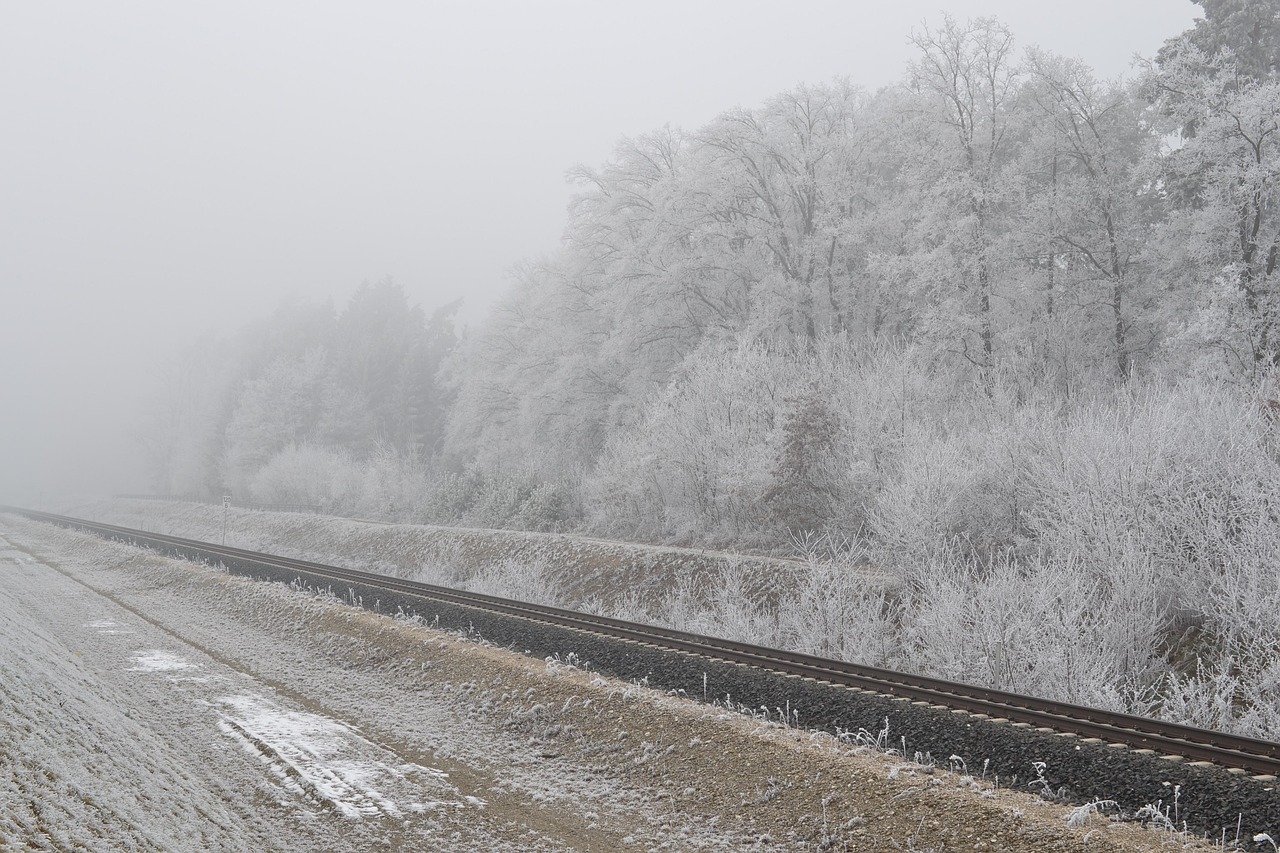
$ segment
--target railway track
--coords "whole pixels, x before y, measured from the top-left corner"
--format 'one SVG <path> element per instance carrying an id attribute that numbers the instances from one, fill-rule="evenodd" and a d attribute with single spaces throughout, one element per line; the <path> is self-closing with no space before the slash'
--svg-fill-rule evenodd
<path id="1" fill-rule="evenodd" d="M 386 592 L 386 601 L 433 601 L 673 651 L 894 698 L 1002 723 L 1077 736 L 1095 743 L 1120 744 L 1161 757 L 1220 765 L 1235 773 L 1249 773 L 1266 782 L 1280 774 L 1280 744 L 1151 719 L 770 648 L 563 609 L 527 603 L 359 571 L 13 507 L 0 507 L 4 511 L 138 545 L 179 557 L 220 563 L 233 570 L 283 580 L 292 577 L 305 583 Z"/>

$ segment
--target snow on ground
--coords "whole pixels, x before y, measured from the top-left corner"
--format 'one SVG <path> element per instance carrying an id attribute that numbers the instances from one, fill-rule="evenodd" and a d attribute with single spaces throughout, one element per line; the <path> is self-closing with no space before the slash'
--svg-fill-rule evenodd
<path id="1" fill-rule="evenodd" d="M 322 715 L 288 709 L 263 696 L 251 694 L 219 697 L 219 730 L 236 740 L 247 753 L 259 759 L 287 790 L 311 800 L 331 806 L 336 812 L 348 818 L 385 816 L 402 819 L 406 813 L 427 811 L 442 807 L 484 806 L 482 800 L 460 794 L 448 781 L 448 773 L 413 763 L 400 763 L 394 753 L 363 738 L 350 726 Z M 418 799 L 424 794 L 432 794 L 426 801 Z"/>
<path id="2" fill-rule="evenodd" d="M 6 591 L 0 611 L 0 784 L 0 849 L 285 850 L 359 850 L 392 838 L 445 850 L 562 848 L 534 837 L 515 845 L 494 840 L 467 812 L 482 812 L 484 800 L 458 790 L 445 770 L 404 758 L 343 721 L 302 707 L 264 683 L 68 576 L 86 567 L 70 561 L 61 571 L 0 541 L 0 574 Z"/>
<path id="3" fill-rule="evenodd" d="M 594 676 L 569 661 L 539 661 L 311 596 L 9 516 L 0 520 L 0 850 L 433 850 L 446 851 L 657 850 L 1154 850 L 1184 847 L 1188 839 L 1115 827 L 1096 817 L 1077 830 L 1065 827 L 1069 810 L 956 774 L 884 756 L 853 754 L 830 737 L 799 732 Z"/>

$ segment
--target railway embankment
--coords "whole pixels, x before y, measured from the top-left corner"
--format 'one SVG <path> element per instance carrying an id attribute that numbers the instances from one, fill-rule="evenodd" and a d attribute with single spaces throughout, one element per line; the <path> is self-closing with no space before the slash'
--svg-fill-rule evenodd
<path id="1" fill-rule="evenodd" d="M 1037 789 L 936 755 L 933 763 L 717 707 L 598 675 L 566 656 L 541 661 L 405 620 L 390 619 L 277 584 L 256 583 L 195 563 L 183 563 L 44 525 L 7 519 L 3 534 L 22 550 L 1 563 L 31 594 L 15 611 L 67 608 L 62 620 L 40 617 L 41 637 L 60 637 L 85 653 L 77 672 L 102 660 L 103 695 L 119 699 L 118 682 L 193 694 L 177 745 L 217 741 L 219 698 L 233 681 L 242 693 L 252 684 L 276 705 L 296 704 L 288 720 L 336 719 L 374 745 L 357 745 L 393 770 L 405 760 L 449 768 L 451 784 L 487 807 L 440 809 L 391 819 L 373 814 L 358 821 L 338 819 L 292 789 L 272 788 L 277 803 L 252 808 L 248 797 L 224 823 L 247 836 L 269 830 L 277 819 L 337 842 L 351 834 L 432 832 L 441 850 L 463 849 L 479 833 L 508 834 L 526 849 L 674 849 L 1132 851 L 1209 848 L 1176 828 L 1150 833 L 1116 821 L 1118 812 L 1104 803 L 1082 808 L 1037 797 Z M 223 750 L 218 761 L 198 764 L 201 774 L 232 773 L 241 783 L 227 790 L 254 791 L 247 779 L 274 767 L 256 752 L 237 762 L 237 750 Z M 169 668 L 147 681 L 136 648 L 167 648 Z M 41 791 L 39 809 L 76 805 L 71 788 Z M 287 731 L 259 731 L 271 757 L 289 755 Z M 130 719 L 162 706 L 156 727 L 171 717 L 173 704 L 144 697 Z M 54 703 L 47 710 L 68 729 L 96 716 L 61 714 Z M 173 828 L 167 817 L 138 811 L 138 823 Z M 221 714 L 253 728 L 242 702 Z M 116 721 L 120 708 L 102 702 L 106 723 Z M 57 766 L 76 779 L 95 770 Z M 299 809 L 313 815 L 305 827 L 295 819 Z M 73 601 L 57 585 L 80 589 Z M 210 735 L 190 737 L 202 725 Z M 178 749 L 175 767 L 188 759 Z"/>
<path id="2" fill-rule="evenodd" d="M 1164 740 L 1163 754 L 1079 735 L 1071 726 L 1035 729 L 983 714 L 963 713 L 964 704 L 940 708 L 933 702 L 903 702 L 892 680 L 877 688 L 849 690 L 839 684 L 780 674 L 791 671 L 786 665 L 740 666 L 713 648 L 706 654 L 677 654 L 635 625 L 620 636 L 637 635 L 639 643 L 606 636 L 608 626 L 567 627 L 585 618 L 575 615 L 569 623 L 547 622 L 531 608 L 518 606 L 516 619 L 448 590 L 434 591 L 352 572 L 301 565 L 229 551 L 217 558 L 231 570 L 342 593 L 372 609 L 415 615 L 433 625 L 464 631 L 536 657 L 583 662 L 612 676 L 694 698 L 713 699 L 748 714 L 777 719 L 802 728 L 817 728 L 864 743 L 870 739 L 915 764 L 932 767 L 943 761 L 976 768 L 1014 787 L 1038 787 L 1042 794 L 1086 806 L 1105 801 L 1122 812 L 1185 827 L 1213 835 L 1242 823 L 1249 828 L 1276 826 L 1280 818 L 1274 775 L 1247 775 L 1202 762 L 1186 763 L 1177 743 Z M 1132 721 L 1111 721 L 1101 712 L 1092 712 L 1084 719 L 1104 725 L 1112 737 L 1125 741 Z M 182 554 L 197 543 L 165 543 L 160 547 Z M 1050 709 L 1068 724 L 1069 705 Z M 1010 696 L 1009 717 L 1018 717 L 1018 698 Z M 962 685 L 949 685 L 959 698 L 966 692 Z M 840 681 L 838 666 L 828 673 L 833 681 Z M 947 694 L 936 694 L 937 701 L 947 703 Z"/>
<path id="3" fill-rule="evenodd" d="M 792 581 L 805 566 L 804 562 L 773 557 L 602 540 L 578 535 L 388 523 L 302 513 L 258 511 L 203 504 L 117 498 L 48 507 L 53 512 L 132 528 L 320 562 L 339 563 L 348 567 L 431 583 L 472 586 L 487 573 L 500 574 L 507 583 L 523 581 L 543 602 L 578 606 L 593 599 L 608 602 L 625 593 L 645 604 L 652 604 L 679 583 L 704 582 L 730 570 L 741 575 L 753 594 L 765 597 Z M 867 568 L 868 583 L 892 583 L 892 579 Z"/>

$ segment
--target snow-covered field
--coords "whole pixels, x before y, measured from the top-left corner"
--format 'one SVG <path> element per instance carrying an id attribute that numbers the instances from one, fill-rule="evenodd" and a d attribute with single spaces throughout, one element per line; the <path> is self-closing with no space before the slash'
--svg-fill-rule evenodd
<path id="1" fill-rule="evenodd" d="M 820 849 L 1153 850 L 1184 846 L 1186 839 L 1110 826 L 1104 821 L 1068 830 L 1068 809 L 952 773 L 843 747 L 830 737 L 810 735 L 594 676 L 569 661 L 540 661 L 291 591 L 8 516 L 0 518 L 0 850 L 635 850 Z"/>
<path id="2" fill-rule="evenodd" d="M 441 768 L 397 752 L 297 696 L 293 696 L 169 628 L 75 578 L 85 566 L 73 560 L 60 569 L 1 542 L 0 552 L 6 595 L 0 611 L 0 744 L 9 772 L 0 774 L 0 847 L 46 849 L 363 849 L 393 837 L 430 839 L 440 849 L 505 849 L 487 833 L 477 836 L 485 821 L 465 812 L 482 812 L 485 801 L 459 789 Z"/>

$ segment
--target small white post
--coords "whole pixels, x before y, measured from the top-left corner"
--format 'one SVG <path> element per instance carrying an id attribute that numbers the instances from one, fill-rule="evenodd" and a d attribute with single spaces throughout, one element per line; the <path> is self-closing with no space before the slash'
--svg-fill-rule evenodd
<path id="1" fill-rule="evenodd" d="M 231 501 L 231 495 L 223 495 L 222 501 L 224 512 L 224 519 L 222 541 L 222 545 L 225 546 L 226 542 L 227 518 Z"/>

